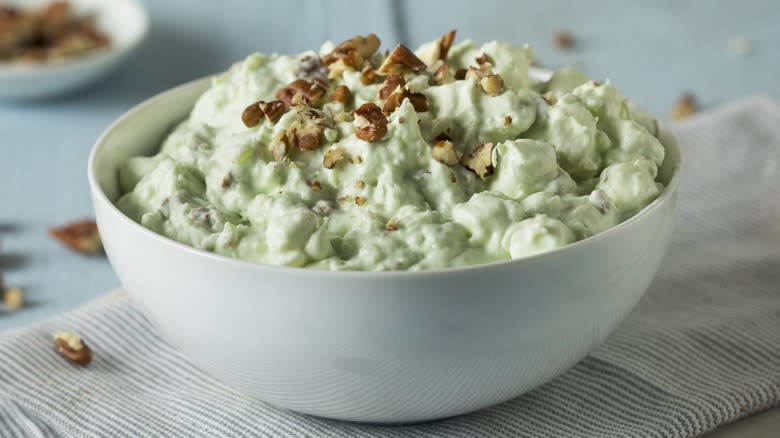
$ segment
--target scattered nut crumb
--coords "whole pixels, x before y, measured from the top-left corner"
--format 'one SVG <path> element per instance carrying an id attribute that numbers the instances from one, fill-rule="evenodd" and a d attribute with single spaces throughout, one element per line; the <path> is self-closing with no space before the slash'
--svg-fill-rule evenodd
<path id="1" fill-rule="evenodd" d="M 265 115 L 272 124 L 276 123 L 286 111 L 287 108 L 283 101 L 275 100 L 267 103 L 261 103 L 260 105 Z"/>
<path id="2" fill-rule="evenodd" d="M 54 227 L 49 229 L 49 234 L 68 247 L 83 254 L 99 254 L 103 252 L 102 244 L 97 226 L 94 220 L 90 219 L 85 219 L 69 223 L 61 227 Z"/>
<path id="3" fill-rule="evenodd" d="M 340 162 L 346 157 L 346 153 L 344 149 L 340 147 L 332 147 L 325 152 L 323 158 L 323 166 L 327 169 L 332 169 Z"/>
<path id="4" fill-rule="evenodd" d="M 359 180 L 355 182 L 355 188 L 359 189 L 363 189 L 365 187 L 365 183 L 363 180 Z"/>
<path id="5" fill-rule="evenodd" d="M 362 206 L 366 203 L 366 199 L 362 196 L 356 196 L 354 199 L 356 205 L 361 206 Z"/>
<path id="6" fill-rule="evenodd" d="M 387 132 L 388 121 L 380 108 L 375 103 L 365 103 L 360 107 L 352 112 L 355 116 L 354 122 L 357 128 L 355 134 L 357 138 L 369 142 L 375 142 L 380 140 Z"/>
<path id="7" fill-rule="evenodd" d="M 228 188 L 232 186 L 233 182 L 233 178 L 232 173 L 228 173 L 228 175 L 224 177 L 221 183 L 221 187 L 224 188 Z"/>
<path id="8" fill-rule="evenodd" d="M 573 36 L 570 32 L 563 30 L 559 30 L 554 35 L 554 43 L 557 48 L 562 49 L 571 49 L 575 44 L 575 40 Z"/>
<path id="9" fill-rule="evenodd" d="M 460 67 L 455 70 L 454 76 L 455 80 L 464 80 L 466 76 L 467 72 L 467 69 L 465 68 Z"/>
<path id="10" fill-rule="evenodd" d="M 351 162 L 354 164 L 360 164 L 363 162 L 363 158 L 359 155 L 353 156 Z"/>
<path id="11" fill-rule="evenodd" d="M 438 59 L 443 61 L 447 61 L 448 52 L 454 41 L 456 36 L 456 30 L 451 30 L 443 35 L 439 40 L 438 45 Z"/>
<path id="12" fill-rule="evenodd" d="M 79 336 L 69 332 L 57 332 L 54 337 L 54 341 L 57 348 L 64 358 L 73 363 L 81 365 L 86 365 L 92 361 L 92 351 Z"/>
<path id="13" fill-rule="evenodd" d="M 689 117 L 694 114 L 697 110 L 697 104 L 695 96 L 691 93 L 684 93 L 678 100 L 672 110 L 669 117 L 673 120 L 682 120 Z"/>
<path id="14" fill-rule="evenodd" d="M 352 196 L 349 195 L 345 195 L 345 196 L 338 198 L 337 201 L 340 205 L 344 205 L 348 203 L 351 203 L 353 200 Z"/>
<path id="15" fill-rule="evenodd" d="M 15 311 L 23 307 L 24 303 L 24 296 L 23 291 L 19 288 L 14 287 L 12 288 L 8 288 L 4 293 L 4 299 L 5 305 L 7 310 L 11 311 Z"/>
<path id="16" fill-rule="evenodd" d="M 451 172 L 450 175 L 450 179 L 451 183 L 456 183 L 457 181 L 457 180 L 456 176 L 454 172 Z"/>
<path id="17" fill-rule="evenodd" d="M 370 65 L 366 65 L 361 72 L 360 80 L 362 85 L 370 85 L 376 82 L 377 77 L 376 73 Z"/>
<path id="18" fill-rule="evenodd" d="M 483 143 L 476 148 L 473 152 L 464 154 L 460 163 L 466 168 L 473 172 L 482 179 L 485 179 L 494 174 L 494 168 L 492 160 L 493 143 Z"/>
<path id="19" fill-rule="evenodd" d="M 475 59 L 478 65 L 488 64 L 492 64 L 493 62 L 492 61 L 486 53 L 483 53 Z"/>
<path id="20" fill-rule="evenodd" d="M 399 224 L 395 221 L 391 219 L 386 223 L 385 228 L 388 231 L 395 231 L 399 229 Z"/>
<path id="21" fill-rule="evenodd" d="M 504 119 L 504 126 L 507 127 L 511 125 L 513 120 L 511 116 L 512 115 L 506 115 Z"/>
<path id="22" fill-rule="evenodd" d="M 557 102 L 557 97 L 553 94 L 550 92 L 543 94 L 540 96 L 548 105 L 552 106 L 556 104 Z"/>
<path id="23" fill-rule="evenodd" d="M 310 183 L 310 187 L 313 191 L 317 191 L 321 190 L 322 187 L 320 182 L 315 180 Z"/>
<path id="24" fill-rule="evenodd" d="M 281 129 L 274 137 L 269 144 L 268 147 L 271 153 L 273 160 L 279 162 L 287 159 L 288 155 L 290 151 L 290 143 L 288 135 L 287 130 Z"/>

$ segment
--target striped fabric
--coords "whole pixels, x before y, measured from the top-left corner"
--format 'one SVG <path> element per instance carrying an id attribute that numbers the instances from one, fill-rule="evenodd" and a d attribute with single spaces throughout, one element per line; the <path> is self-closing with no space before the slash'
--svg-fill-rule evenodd
<path id="1" fill-rule="evenodd" d="M 0 334 L 0 437 L 126 437 L 171 436 L 223 437 L 242 436 L 431 437 L 690 437 L 780 403 L 780 140 L 780 108 L 764 98 L 751 98 L 677 125 L 675 130 L 686 150 L 686 170 L 681 198 L 681 219 L 676 240 L 646 298 L 607 343 L 558 379 L 517 399 L 474 414 L 426 424 L 390 427 L 349 424 L 304 416 L 280 410 L 242 396 L 200 372 L 157 337 L 137 307 L 127 298 L 97 303 L 45 323 Z M 94 362 L 87 368 L 70 366 L 52 350 L 52 334 L 62 328 L 81 333 L 94 350 Z"/>

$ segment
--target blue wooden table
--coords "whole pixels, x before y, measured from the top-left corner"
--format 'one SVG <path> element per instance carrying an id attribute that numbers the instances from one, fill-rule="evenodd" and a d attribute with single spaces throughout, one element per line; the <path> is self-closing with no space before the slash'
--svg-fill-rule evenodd
<path id="1" fill-rule="evenodd" d="M 182 0 L 146 1 L 152 20 L 152 31 L 142 47 L 120 71 L 92 87 L 75 94 L 43 102 L 0 105 L 0 265 L 8 284 L 24 288 L 29 306 L 12 314 L 0 314 L 0 329 L 21 325 L 70 309 L 118 285 L 117 280 L 105 258 L 85 257 L 68 252 L 45 234 L 48 226 L 93 214 L 86 178 L 86 159 L 94 141 L 110 122 L 140 101 L 181 82 L 221 70 L 253 51 L 296 52 L 318 46 L 325 38 L 339 41 L 358 33 L 376 32 L 388 45 L 399 40 L 413 46 L 436 37 L 451 28 L 457 28 L 459 38 L 470 37 L 479 42 L 494 39 L 533 43 L 541 63 L 555 68 L 576 63 L 595 78 L 611 78 L 626 95 L 664 116 L 682 91 L 693 91 L 704 106 L 713 106 L 751 93 L 766 93 L 780 99 L 780 25 L 780 4 L 771 0 L 719 1 L 624 1 L 582 2 L 465 0 L 380 2 L 376 1 L 244 1 L 194 2 Z M 735 57 L 725 49 L 731 39 L 741 35 L 752 41 L 752 54 Z M 559 29 L 567 30 L 577 39 L 575 48 L 565 52 L 554 47 L 552 36 Z"/>

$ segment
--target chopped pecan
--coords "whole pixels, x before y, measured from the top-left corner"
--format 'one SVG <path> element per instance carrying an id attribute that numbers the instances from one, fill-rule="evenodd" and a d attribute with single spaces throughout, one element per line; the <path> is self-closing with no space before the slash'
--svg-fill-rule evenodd
<path id="1" fill-rule="evenodd" d="M 440 60 L 431 65 L 436 68 L 433 72 L 433 79 L 435 84 L 440 85 L 450 83 L 456 81 L 455 76 L 452 70 L 449 65 Z"/>
<path id="2" fill-rule="evenodd" d="M 276 98 L 283 102 L 287 108 L 298 105 L 307 105 L 318 106 L 328 87 L 328 83 L 318 78 L 316 78 L 310 82 L 303 79 L 298 79 L 292 82 L 285 87 L 277 91 Z"/>
<path id="3" fill-rule="evenodd" d="M 360 80 L 362 85 L 370 85 L 376 82 L 377 76 L 376 72 L 374 70 L 370 65 L 366 65 L 361 72 Z"/>
<path id="4" fill-rule="evenodd" d="M 341 103 L 346 106 L 351 102 L 352 98 L 352 94 L 349 88 L 345 85 L 341 85 L 336 87 L 332 94 L 330 99 L 331 101 Z"/>
<path id="5" fill-rule="evenodd" d="M 355 182 L 355 188 L 359 189 L 363 189 L 365 187 L 365 183 L 363 180 L 359 180 Z"/>
<path id="6" fill-rule="evenodd" d="M 432 157 L 436 160 L 448 166 L 453 166 L 459 163 L 459 158 L 453 144 L 450 140 L 439 140 L 432 146 Z"/>
<path id="7" fill-rule="evenodd" d="M 241 118 L 245 126 L 249 128 L 253 127 L 259 124 L 263 117 L 264 117 L 264 113 L 260 106 L 260 105 L 264 103 L 263 101 L 258 101 L 247 106 L 242 113 Z"/>
<path id="8" fill-rule="evenodd" d="M 414 72 L 420 71 L 426 69 L 426 64 L 415 55 L 412 51 L 402 44 L 398 44 L 395 48 L 387 57 L 378 70 L 378 73 L 382 75 L 387 75 L 395 73 Z"/>
<path id="9" fill-rule="evenodd" d="M 233 177 L 232 173 L 228 173 L 223 179 L 221 183 L 221 187 L 223 188 L 227 188 L 231 187 L 234 181 L 233 182 Z"/>
<path id="10" fill-rule="evenodd" d="M 491 64 L 493 63 L 492 59 L 485 53 L 483 53 L 475 59 L 478 65 Z"/>
<path id="11" fill-rule="evenodd" d="M 355 134 L 359 139 L 370 142 L 379 141 L 386 134 L 388 122 L 382 111 L 376 104 L 370 103 L 365 103 L 360 107 L 353 111 L 355 118 L 355 124 L 357 128 Z"/>
<path id="12" fill-rule="evenodd" d="M 300 61 L 299 67 L 296 73 L 296 77 L 304 79 L 311 79 L 316 78 L 325 79 L 328 75 L 328 69 L 327 67 L 319 56 L 305 55 Z"/>
<path id="13" fill-rule="evenodd" d="M 54 342 L 60 353 L 65 359 L 73 363 L 81 365 L 86 365 L 92 361 L 92 351 L 79 336 L 69 332 L 57 332 L 54 337 Z"/>
<path id="14" fill-rule="evenodd" d="M 514 119 L 510 116 L 512 115 L 506 115 L 504 119 L 504 126 L 507 127 L 511 125 L 513 120 Z"/>
<path id="15" fill-rule="evenodd" d="M 311 151 L 315 150 L 319 147 L 324 130 L 322 125 L 323 119 L 318 111 L 313 109 L 301 110 L 297 112 L 295 120 L 288 129 L 288 133 L 289 143 L 294 146 L 303 151 Z"/>
<path id="16" fill-rule="evenodd" d="M 315 180 L 313 181 L 311 181 L 309 185 L 310 187 L 313 191 L 317 191 L 321 190 L 322 187 L 320 182 Z"/>
<path id="17" fill-rule="evenodd" d="M 275 100 L 267 103 L 263 103 L 260 105 L 265 115 L 269 121 L 273 124 L 277 122 L 286 111 L 286 105 L 280 100 Z"/>
<path id="18" fill-rule="evenodd" d="M 451 183 L 456 183 L 457 181 L 457 180 L 456 176 L 454 172 L 451 172 L 450 175 L 450 179 Z"/>
<path id="19" fill-rule="evenodd" d="M 327 169 L 332 169 L 340 162 L 346 158 L 346 153 L 344 149 L 340 147 L 334 147 L 329 149 L 324 153 L 323 160 L 323 166 Z"/>
<path id="20" fill-rule="evenodd" d="M 443 35 L 438 42 L 438 49 L 439 53 L 438 60 L 446 61 L 450 47 L 451 47 L 455 39 L 456 34 L 456 30 L 451 30 Z"/>
<path id="21" fill-rule="evenodd" d="M 552 106 L 556 104 L 557 103 L 557 99 L 555 95 L 553 93 L 549 92 L 545 93 L 540 96 L 548 105 Z"/>
<path id="22" fill-rule="evenodd" d="M 383 84 L 382 88 L 379 89 L 379 98 L 383 100 L 387 99 L 390 95 L 397 91 L 399 87 L 403 87 L 406 83 L 406 82 L 402 75 L 396 73 L 391 75 L 387 76 Z"/>
<path id="23" fill-rule="evenodd" d="M 466 168 L 473 172 L 482 179 L 485 179 L 494 174 L 494 168 L 492 160 L 493 143 L 483 143 L 474 150 L 473 152 L 464 154 L 461 160 L 461 164 Z"/>
<path id="24" fill-rule="evenodd" d="M 485 76 L 480 79 L 480 84 L 482 88 L 488 95 L 492 96 L 496 96 L 501 94 L 504 90 L 504 86 L 503 79 L 499 75 L 495 74 L 491 74 Z"/>
<path id="25" fill-rule="evenodd" d="M 465 68 L 460 67 L 455 70 L 454 76 L 455 80 L 464 80 L 466 76 L 467 72 L 467 69 Z"/>
<path id="26" fill-rule="evenodd" d="M 345 53 L 354 50 L 356 53 L 365 58 L 373 54 L 380 46 L 381 42 L 377 35 L 371 33 L 365 36 L 357 35 L 350 39 L 343 42 L 336 47 L 333 52 L 338 53 Z"/>
<path id="27" fill-rule="evenodd" d="M 396 231 L 400 228 L 399 223 L 392 219 L 387 222 L 385 226 L 385 230 L 390 231 Z"/>
<path id="28" fill-rule="evenodd" d="M 57 239 L 62 243 L 72 249 L 85 254 L 101 254 L 103 249 L 97 226 L 94 220 L 88 219 L 73 222 L 61 227 L 49 228 L 49 234 Z"/>
<path id="29" fill-rule="evenodd" d="M 277 162 L 285 160 L 287 158 L 290 151 L 290 140 L 288 136 L 288 132 L 282 128 L 272 140 L 268 146 L 272 156 L 272 159 Z"/>
<path id="30" fill-rule="evenodd" d="M 353 201 L 353 199 L 351 195 L 345 195 L 345 196 L 338 198 L 337 201 L 340 205 L 344 205 Z"/>
<path id="31" fill-rule="evenodd" d="M 359 206 L 363 206 L 366 202 L 366 198 L 362 196 L 356 196 L 354 199 L 355 203 Z"/>
<path id="32" fill-rule="evenodd" d="M 354 164 L 360 164 L 363 162 L 363 158 L 359 155 L 355 155 L 354 157 L 353 155 L 351 162 Z"/>

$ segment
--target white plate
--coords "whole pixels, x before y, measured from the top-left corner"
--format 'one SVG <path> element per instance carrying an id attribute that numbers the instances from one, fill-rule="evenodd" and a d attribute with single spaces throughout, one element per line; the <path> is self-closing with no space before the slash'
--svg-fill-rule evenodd
<path id="1" fill-rule="evenodd" d="M 47 97 L 63 93 L 83 86 L 101 77 L 121 63 L 140 43 L 148 32 L 149 22 L 147 13 L 137 0 L 70 0 L 78 14 L 91 13 L 95 14 L 96 22 L 99 29 L 107 34 L 111 41 L 111 46 L 108 50 L 61 62 L 37 65 L 23 65 L 7 62 L 0 62 L 0 100 L 21 100 Z M 7 4 L 23 8 L 38 7 L 50 3 L 46 0 L 13 0 Z"/>

